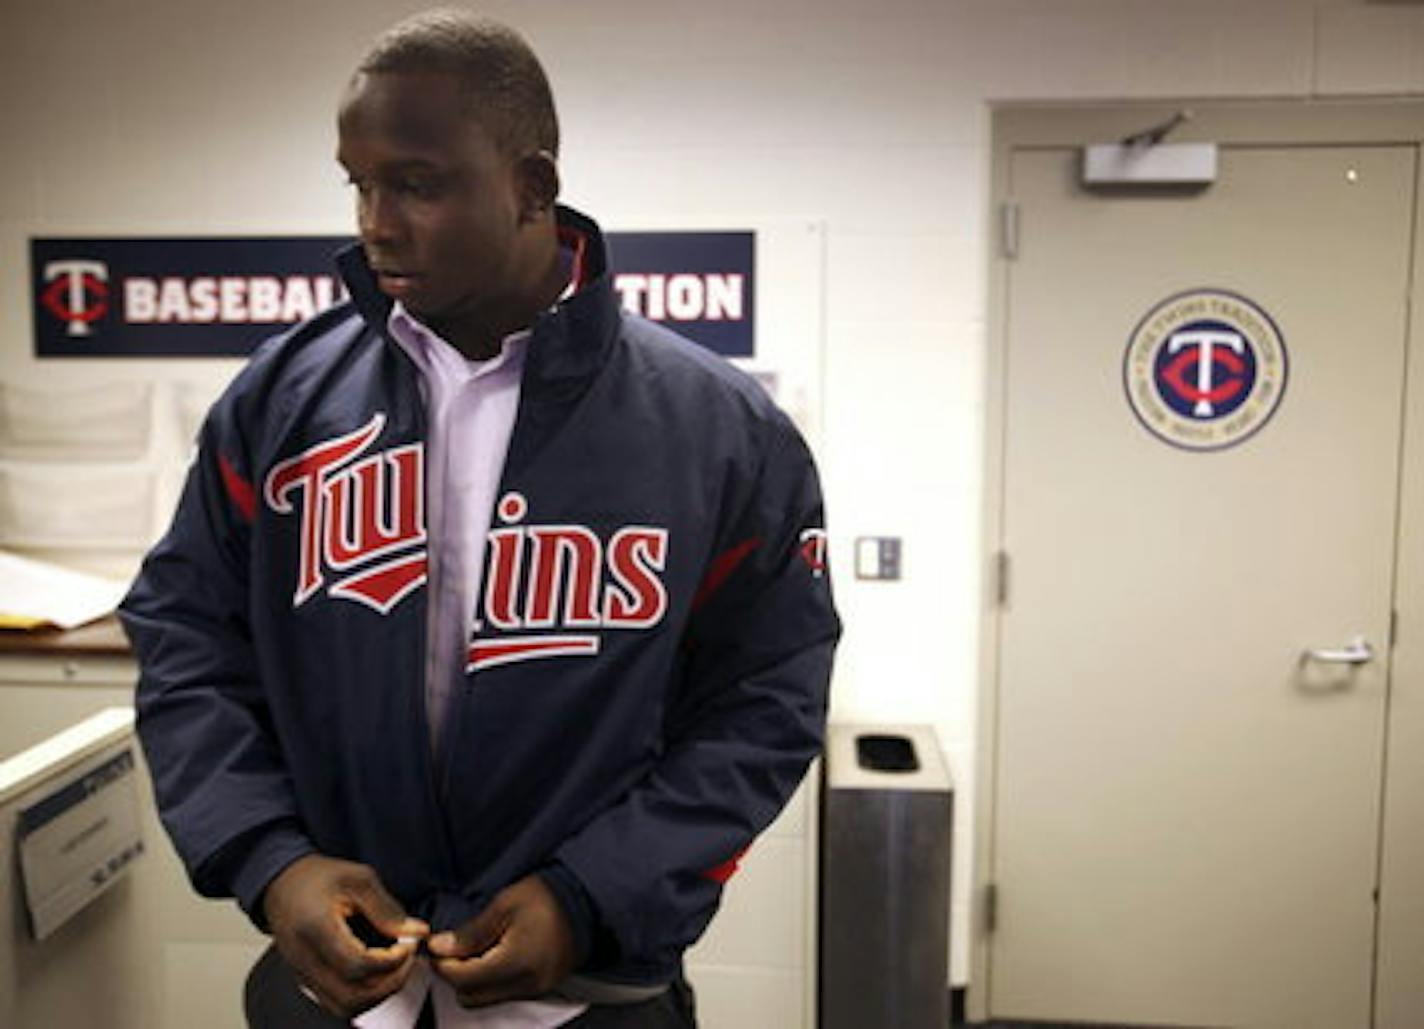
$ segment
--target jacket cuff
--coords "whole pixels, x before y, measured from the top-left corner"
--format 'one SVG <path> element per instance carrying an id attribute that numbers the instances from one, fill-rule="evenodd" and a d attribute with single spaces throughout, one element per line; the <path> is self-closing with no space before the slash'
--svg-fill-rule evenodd
<path id="1" fill-rule="evenodd" d="M 266 888 L 281 871 L 300 858 L 318 851 L 315 846 L 293 821 L 283 820 L 258 827 L 232 841 L 204 869 L 204 873 L 223 879 L 243 910 L 256 927 L 264 933 L 269 931 L 262 906 Z"/>
<path id="2" fill-rule="evenodd" d="M 588 960 L 592 951 L 597 918 L 591 898 L 582 883 L 565 865 L 557 861 L 538 870 L 537 874 L 554 895 L 565 915 L 574 937 L 575 956 L 574 969 L 580 969 Z"/>

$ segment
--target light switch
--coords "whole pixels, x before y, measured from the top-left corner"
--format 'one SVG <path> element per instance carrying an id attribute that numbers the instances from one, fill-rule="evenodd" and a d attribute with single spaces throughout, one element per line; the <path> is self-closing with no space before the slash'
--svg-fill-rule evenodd
<path id="1" fill-rule="evenodd" d="M 901 576 L 901 540 L 897 537 L 860 537 L 856 539 L 855 556 L 856 578 L 863 580 L 898 580 Z"/>

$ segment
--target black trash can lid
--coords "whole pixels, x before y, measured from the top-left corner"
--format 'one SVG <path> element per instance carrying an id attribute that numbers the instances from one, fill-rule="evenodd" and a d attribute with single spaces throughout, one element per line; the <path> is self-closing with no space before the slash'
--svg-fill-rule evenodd
<path id="1" fill-rule="evenodd" d="M 823 770 L 824 780 L 828 790 L 855 789 L 953 793 L 953 783 L 933 727 L 927 724 L 830 722 L 827 727 Z"/>
<path id="2" fill-rule="evenodd" d="M 898 773 L 916 772 L 920 766 L 913 740 L 906 736 L 897 734 L 861 734 L 856 737 L 857 760 L 860 767 L 874 771 Z"/>

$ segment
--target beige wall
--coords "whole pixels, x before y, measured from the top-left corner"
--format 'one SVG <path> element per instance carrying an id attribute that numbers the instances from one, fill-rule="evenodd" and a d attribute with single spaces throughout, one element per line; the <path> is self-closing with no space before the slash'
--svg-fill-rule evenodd
<path id="1" fill-rule="evenodd" d="M 483 8 L 524 28 L 549 65 L 565 124 L 565 197 L 610 224 L 799 218 L 824 222 L 827 232 L 823 462 L 847 633 L 835 686 L 836 717 L 936 724 L 965 797 L 972 786 L 976 678 L 985 301 L 991 220 L 988 213 L 989 103 L 1014 100 L 1186 97 L 1322 97 L 1424 93 L 1424 5 L 1276 0 L 870 0 L 512 2 Z M 0 374 L 63 384 L 152 375 L 150 363 L 37 365 L 30 356 L 25 239 L 30 235 L 346 231 L 350 204 L 331 159 L 333 97 L 368 38 L 414 5 L 353 0 L 304 2 L 6 0 L 0 25 Z M 866 533 L 904 536 L 906 579 L 895 585 L 850 579 L 849 541 Z M 158 375 L 217 387 L 231 363 L 168 364 Z M 959 803 L 959 898 L 965 895 L 971 804 Z M 962 981 L 966 949 L 960 906 L 955 978 Z"/>

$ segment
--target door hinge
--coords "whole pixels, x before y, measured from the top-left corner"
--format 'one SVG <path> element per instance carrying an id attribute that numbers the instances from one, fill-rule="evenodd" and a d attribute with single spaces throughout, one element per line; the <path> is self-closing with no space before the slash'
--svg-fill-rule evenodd
<path id="1" fill-rule="evenodd" d="M 996 932 L 998 925 L 998 888 L 996 883 L 990 883 L 985 885 L 984 894 L 984 921 L 985 931 L 989 933 Z"/>
<path id="2" fill-rule="evenodd" d="M 1007 260 L 1016 260 L 1019 252 L 1019 236 L 1020 228 L 1019 205 L 1015 202 L 1010 201 L 1001 204 L 1001 247 L 1003 257 Z"/>
<path id="3" fill-rule="evenodd" d="M 995 584 L 994 588 L 995 603 L 1000 607 L 1007 606 L 1009 596 L 1010 558 L 1006 551 L 1001 550 L 996 552 L 994 566 Z"/>
<path id="4" fill-rule="evenodd" d="M 1391 610 L 1390 616 L 1388 646 L 1391 650 L 1396 646 L 1398 634 L 1398 614 L 1397 610 Z"/>

